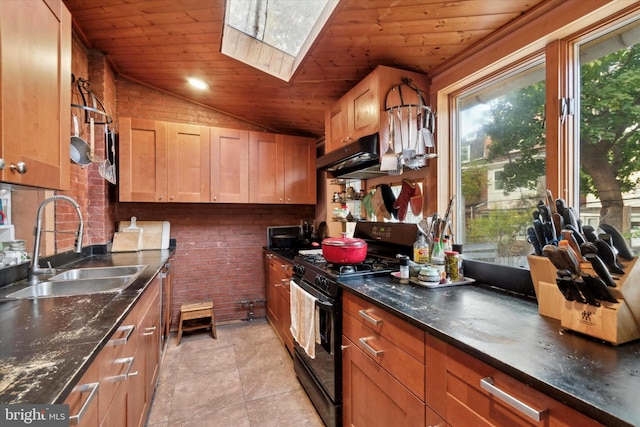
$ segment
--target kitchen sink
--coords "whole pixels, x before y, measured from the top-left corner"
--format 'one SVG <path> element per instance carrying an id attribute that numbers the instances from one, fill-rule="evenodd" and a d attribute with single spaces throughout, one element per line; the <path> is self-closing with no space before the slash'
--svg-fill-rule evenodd
<path id="1" fill-rule="evenodd" d="M 34 284 L 7 295 L 6 298 L 42 298 L 63 296 L 80 295 L 108 292 L 118 292 L 123 290 L 132 283 L 139 274 L 145 269 L 148 265 L 130 265 L 124 266 L 85 268 L 72 269 L 58 274 L 45 281 Z"/>
<path id="2" fill-rule="evenodd" d="M 111 278 L 136 275 L 145 268 L 148 267 L 145 265 L 130 265 L 126 266 L 101 267 L 91 268 L 79 268 L 66 271 L 56 275 L 50 278 L 49 281 L 62 281 L 75 280 L 90 279 Z"/>
<path id="3" fill-rule="evenodd" d="M 40 282 L 26 287 L 25 288 L 7 295 L 6 298 L 37 298 L 91 294 L 105 292 L 114 292 L 121 291 L 133 282 L 133 277 L 123 276 L 125 277 L 113 277 L 94 279 L 62 280 Z"/>

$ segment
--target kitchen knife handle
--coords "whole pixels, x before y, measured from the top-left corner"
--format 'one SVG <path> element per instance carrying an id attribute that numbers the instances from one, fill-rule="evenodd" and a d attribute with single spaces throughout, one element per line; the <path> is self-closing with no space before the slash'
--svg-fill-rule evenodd
<path id="1" fill-rule="evenodd" d="M 527 241 L 533 246 L 535 255 L 539 255 L 538 256 L 542 255 L 542 248 L 535 232 L 535 230 L 533 226 L 531 226 L 527 228 Z"/>
<path id="2" fill-rule="evenodd" d="M 635 258 L 635 257 L 629 247 L 628 247 L 626 239 L 622 235 L 614 226 L 606 223 L 601 223 L 598 227 L 606 233 L 610 235 L 612 242 L 613 246 L 617 249 L 619 256 L 627 260 L 631 260 Z"/>
<path id="3" fill-rule="evenodd" d="M 536 410 L 525 403 L 505 392 L 494 385 L 494 381 L 492 377 L 487 377 L 480 380 L 480 384 L 481 388 L 528 417 L 538 422 L 548 413 L 548 409 Z"/>
<path id="4" fill-rule="evenodd" d="M 617 264 L 616 260 L 616 256 L 614 252 L 612 247 L 605 241 L 601 239 L 598 239 L 594 242 L 598 250 L 598 255 L 602 260 L 607 267 L 610 272 L 614 274 L 624 274 L 624 270 Z"/>
<path id="5" fill-rule="evenodd" d="M 582 277 L 577 277 L 573 282 L 580 291 L 583 296 L 588 304 L 597 307 L 602 306 L 595 298 L 595 293 L 589 285 L 584 281 Z"/>
<path id="6" fill-rule="evenodd" d="M 572 231 L 574 237 L 579 245 L 580 245 L 586 241 L 586 240 L 583 234 L 576 228 L 572 225 L 570 224 L 566 224 L 564 228 L 568 230 Z"/>
<path id="7" fill-rule="evenodd" d="M 556 210 L 559 214 L 564 215 L 564 214 L 566 210 L 566 203 L 564 199 L 560 198 L 559 198 L 555 200 Z"/>
<path id="8" fill-rule="evenodd" d="M 581 253 L 580 246 L 574 235 L 573 231 L 569 230 L 562 230 L 561 235 L 563 240 L 566 240 L 571 248 L 577 256 L 578 260 L 582 260 L 583 258 Z"/>
<path id="9" fill-rule="evenodd" d="M 614 280 L 606 266 L 598 254 L 588 253 L 584 256 L 591 264 L 594 270 L 601 280 L 602 279 L 607 286 L 613 287 L 617 286 Z"/>
<path id="10" fill-rule="evenodd" d="M 582 273 L 582 278 L 584 281 L 590 288 L 596 299 L 607 301 L 613 303 L 618 303 L 617 299 L 603 281 L 598 277 L 586 273 Z"/>
<path id="11" fill-rule="evenodd" d="M 558 254 L 564 258 L 565 262 L 569 267 L 568 269 L 574 274 L 578 275 L 581 272 L 580 263 L 577 255 L 569 245 L 568 241 L 564 240 L 561 240 L 558 245 L 558 249 L 557 250 Z"/>
<path id="12" fill-rule="evenodd" d="M 585 236 L 586 240 L 593 243 L 598 238 L 594 228 L 592 226 L 586 225 L 584 226 L 583 227 L 583 235 Z"/>
<path id="13" fill-rule="evenodd" d="M 543 247 L 548 243 L 545 236 L 542 223 L 540 219 L 534 219 L 533 224 L 534 230 L 536 234 L 539 244 Z"/>

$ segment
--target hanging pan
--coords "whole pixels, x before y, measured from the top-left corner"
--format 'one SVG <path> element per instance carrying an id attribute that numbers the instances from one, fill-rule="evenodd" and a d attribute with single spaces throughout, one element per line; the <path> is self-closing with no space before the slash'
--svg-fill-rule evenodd
<path id="1" fill-rule="evenodd" d="M 74 134 L 71 138 L 70 153 L 70 157 L 73 162 L 80 165 L 84 166 L 88 165 L 92 162 L 89 157 L 89 147 L 87 143 L 79 136 L 79 130 L 78 119 L 75 113 L 73 116 Z"/>

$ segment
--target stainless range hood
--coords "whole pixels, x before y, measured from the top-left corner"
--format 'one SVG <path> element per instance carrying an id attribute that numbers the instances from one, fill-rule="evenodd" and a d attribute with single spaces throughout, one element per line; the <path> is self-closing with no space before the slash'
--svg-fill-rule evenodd
<path id="1" fill-rule="evenodd" d="M 368 179 L 385 175 L 389 173 L 380 171 L 380 159 L 379 152 L 378 133 L 363 137 L 356 141 L 337 150 L 332 151 L 321 157 L 316 160 L 317 168 L 328 172 L 334 177 L 348 179 Z"/>

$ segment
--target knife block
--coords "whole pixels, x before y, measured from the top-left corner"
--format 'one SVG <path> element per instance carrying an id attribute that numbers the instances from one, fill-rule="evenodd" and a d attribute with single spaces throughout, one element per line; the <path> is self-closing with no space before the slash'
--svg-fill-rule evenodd
<path id="1" fill-rule="evenodd" d="M 555 283 L 556 269 L 547 257 L 530 255 L 528 258 L 532 279 L 538 302 L 540 314 L 560 320 L 562 327 L 609 342 L 616 345 L 635 340 L 640 338 L 640 264 L 637 257 L 630 261 L 623 261 L 625 273 L 616 282 L 618 286 L 610 289 L 618 300 L 618 304 L 601 301 L 601 306 L 597 307 L 573 301 L 566 301 Z M 595 275 L 589 263 L 581 263 L 581 269 L 590 274 Z"/>

